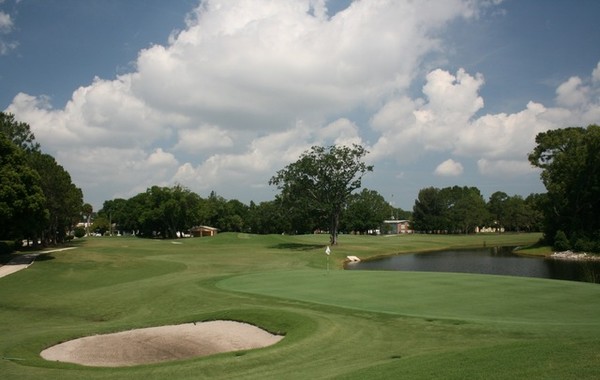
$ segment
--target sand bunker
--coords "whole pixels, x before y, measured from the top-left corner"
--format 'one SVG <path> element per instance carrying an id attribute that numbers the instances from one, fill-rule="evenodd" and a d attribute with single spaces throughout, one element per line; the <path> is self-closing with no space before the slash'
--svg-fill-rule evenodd
<path id="1" fill-rule="evenodd" d="M 231 321 L 211 321 L 206 322 L 147 328 L 102 335 L 89 336 L 62 343 L 51 347 L 41 352 L 41 356 L 47 360 L 74 363 L 89 366 L 113 367 L 122 366 L 129 366 L 175 360 L 226 352 L 259 348 L 275 344 L 281 340 L 284 336 L 275 335 L 250 324 Z"/>

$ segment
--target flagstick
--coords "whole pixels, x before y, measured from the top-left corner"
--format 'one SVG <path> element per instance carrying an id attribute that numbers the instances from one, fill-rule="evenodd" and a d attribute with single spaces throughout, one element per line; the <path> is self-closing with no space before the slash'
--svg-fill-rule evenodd
<path id="1" fill-rule="evenodd" d="M 329 258 L 331 251 L 330 252 L 330 248 L 328 245 L 325 251 L 327 258 L 327 274 L 329 274 Z"/>

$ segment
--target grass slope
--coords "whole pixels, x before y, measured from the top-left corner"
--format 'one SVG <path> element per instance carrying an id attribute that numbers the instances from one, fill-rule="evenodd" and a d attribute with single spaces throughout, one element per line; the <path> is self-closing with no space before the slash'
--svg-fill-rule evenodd
<path id="1" fill-rule="evenodd" d="M 367 378 L 538 378 L 575 379 L 596 378 L 600 370 L 600 323 L 595 320 L 600 311 L 600 286 L 592 284 L 511 277 L 455 274 L 341 271 L 341 264 L 346 255 L 365 257 L 401 252 L 499 244 L 528 245 L 539 238 L 535 235 L 427 236 L 381 237 L 343 236 L 331 255 L 331 271 L 327 274 L 324 250 L 328 236 L 259 236 L 243 234 L 223 234 L 213 238 L 170 241 L 123 238 L 101 238 L 82 241 L 76 250 L 51 253 L 26 270 L 0 279 L 0 371 L 2 379 L 110 379 L 285 378 L 289 379 L 324 378 L 362 379 Z M 281 343 L 268 348 L 131 368 L 94 368 L 45 361 L 38 356 L 43 348 L 75 337 L 151 326 L 221 318 L 245 321 L 287 336 Z"/>

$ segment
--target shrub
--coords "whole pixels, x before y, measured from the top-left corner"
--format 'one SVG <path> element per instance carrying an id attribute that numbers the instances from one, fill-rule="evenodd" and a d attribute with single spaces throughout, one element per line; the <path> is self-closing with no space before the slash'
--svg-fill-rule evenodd
<path id="1" fill-rule="evenodd" d="M 558 251 L 565 251 L 570 249 L 570 244 L 565 233 L 561 230 L 558 230 L 556 234 L 555 233 L 553 248 Z"/>
<path id="2" fill-rule="evenodd" d="M 597 253 L 600 252 L 600 242 L 591 239 L 585 238 L 578 238 L 574 244 L 573 245 L 573 250 L 577 252 Z"/>
<path id="3" fill-rule="evenodd" d="M 0 254 L 9 254 L 15 251 L 16 247 L 16 245 L 14 241 L 0 241 Z"/>
<path id="4" fill-rule="evenodd" d="M 85 236 L 86 232 L 84 228 L 82 227 L 75 227 L 74 232 L 74 236 L 77 238 L 81 238 Z"/>

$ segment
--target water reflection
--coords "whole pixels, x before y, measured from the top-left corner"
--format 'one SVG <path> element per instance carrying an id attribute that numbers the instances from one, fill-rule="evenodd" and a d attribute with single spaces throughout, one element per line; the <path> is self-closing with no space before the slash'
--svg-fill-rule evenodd
<path id="1" fill-rule="evenodd" d="M 371 270 L 433 271 L 438 272 L 450 272 L 507 275 L 590 282 L 600 282 L 600 262 L 559 260 L 520 256 L 513 253 L 513 247 L 496 247 L 488 248 L 438 251 L 426 253 L 397 255 L 374 260 L 347 264 L 346 269 Z"/>

